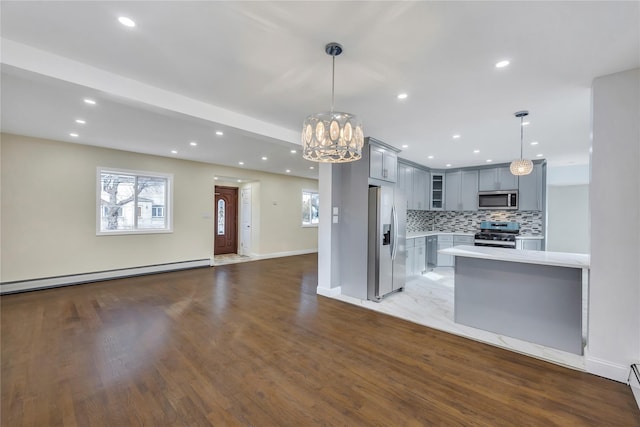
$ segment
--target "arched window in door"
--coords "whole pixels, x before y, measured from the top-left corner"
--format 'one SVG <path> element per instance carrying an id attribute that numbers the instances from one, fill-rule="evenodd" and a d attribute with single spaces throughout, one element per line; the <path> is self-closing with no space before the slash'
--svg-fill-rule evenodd
<path id="1" fill-rule="evenodd" d="M 217 231 L 217 235 L 224 235 L 225 233 L 225 202 L 222 198 L 218 202 L 217 210 L 218 212 Z"/>

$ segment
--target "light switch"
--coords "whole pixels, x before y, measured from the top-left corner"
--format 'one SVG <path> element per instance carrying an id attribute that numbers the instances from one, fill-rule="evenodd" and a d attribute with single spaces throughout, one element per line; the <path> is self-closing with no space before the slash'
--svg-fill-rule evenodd
<path id="1" fill-rule="evenodd" d="M 334 215 L 333 218 L 333 223 L 336 224 L 338 223 L 338 215 Z"/>
<path id="2" fill-rule="evenodd" d="M 339 208 L 337 207 L 333 207 L 333 215 L 338 215 L 339 213 Z"/>

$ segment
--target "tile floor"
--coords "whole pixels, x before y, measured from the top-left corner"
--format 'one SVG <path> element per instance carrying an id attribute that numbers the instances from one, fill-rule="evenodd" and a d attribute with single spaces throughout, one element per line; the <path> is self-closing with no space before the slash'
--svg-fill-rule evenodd
<path id="1" fill-rule="evenodd" d="M 390 295 L 378 303 L 342 295 L 333 297 L 340 300 L 394 316 L 433 328 L 504 348 L 558 364 L 580 370 L 585 370 L 585 362 L 583 356 L 578 355 L 482 330 L 454 323 L 454 270 L 450 267 L 440 267 L 408 282 L 403 291 Z"/>
<path id="2" fill-rule="evenodd" d="M 251 261 L 253 258 L 244 255 L 234 254 L 230 254 L 214 255 L 214 259 L 213 264 L 214 266 L 219 265 L 231 264 L 235 263 Z"/>

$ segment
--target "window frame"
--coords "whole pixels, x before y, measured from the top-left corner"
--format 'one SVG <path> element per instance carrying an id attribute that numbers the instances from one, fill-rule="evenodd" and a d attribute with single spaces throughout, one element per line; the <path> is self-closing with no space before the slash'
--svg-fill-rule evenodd
<path id="1" fill-rule="evenodd" d="M 304 207 L 303 205 L 301 212 L 301 227 L 306 228 L 317 228 L 319 225 L 319 205 L 318 208 L 318 223 L 305 223 L 303 217 L 304 219 Z M 318 195 L 318 205 L 319 203 L 319 190 L 307 189 L 302 189 L 301 195 L 301 199 L 303 202 L 305 193 L 315 194 Z"/>
<path id="2" fill-rule="evenodd" d="M 173 174 L 156 172 L 115 168 L 98 166 L 96 170 L 96 236 L 130 235 L 151 234 L 160 234 L 173 233 Z M 101 195 L 102 191 L 102 185 L 101 174 L 108 173 L 133 176 L 136 182 L 139 177 L 166 179 L 165 203 L 164 207 L 165 219 L 165 228 L 135 228 L 131 230 L 119 230 L 105 231 L 101 229 L 102 211 Z M 137 195 L 134 196 L 134 208 L 138 208 L 137 201 Z M 134 222 L 137 226 L 137 216 L 134 211 Z"/>

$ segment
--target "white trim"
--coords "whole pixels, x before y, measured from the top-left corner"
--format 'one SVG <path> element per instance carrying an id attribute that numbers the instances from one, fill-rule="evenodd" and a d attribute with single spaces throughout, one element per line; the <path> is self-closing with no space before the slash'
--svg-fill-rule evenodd
<path id="1" fill-rule="evenodd" d="M 588 355 L 588 348 L 585 348 L 585 353 L 584 357 L 585 363 L 585 368 L 587 372 L 596 375 L 616 381 L 624 383 L 628 382 L 629 367 L 627 366 L 594 357 Z"/>
<path id="2" fill-rule="evenodd" d="M 172 271 L 202 267 L 210 267 L 212 262 L 210 258 L 195 260 L 129 268 L 71 275 L 29 280 L 0 283 L 0 294 L 12 293 L 40 289 L 80 284 L 91 282 L 108 280 L 112 279 Z"/>
<path id="3" fill-rule="evenodd" d="M 96 236 L 128 235 L 173 233 L 173 185 L 174 175 L 171 173 L 166 173 L 125 169 L 97 166 L 96 169 Z M 102 211 L 101 204 L 101 174 L 104 172 L 112 172 L 116 174 L 122 174 L 136 176 L 136 180 L 138 176 L 161 178 L 166 179 L 166 203 L 164 207 L 164 211 L 166 216 L 166 228 L 146 229 L 136 228 L 132 230 L 101 231 L 101 215 Z M 134 216 L 136 214 L 134 209 Z"/>
<path id="4" fill-rule="evenodd" d="M 316 248 L 312 249 L 307 249 L 291 251 L 262 254 L 251 254 L 252 260 L 257 260 L 275 258 L 293 256 L 306 254 L 317 253 L 319 249 Z"/>
<path id="5" fill-rule="evenodd" d="M 318 295 L 319 295 L 332 298 L 337 296 L 341 294 L 341 287 L 327 288 L 318 286 L 316 290 Z"/>

